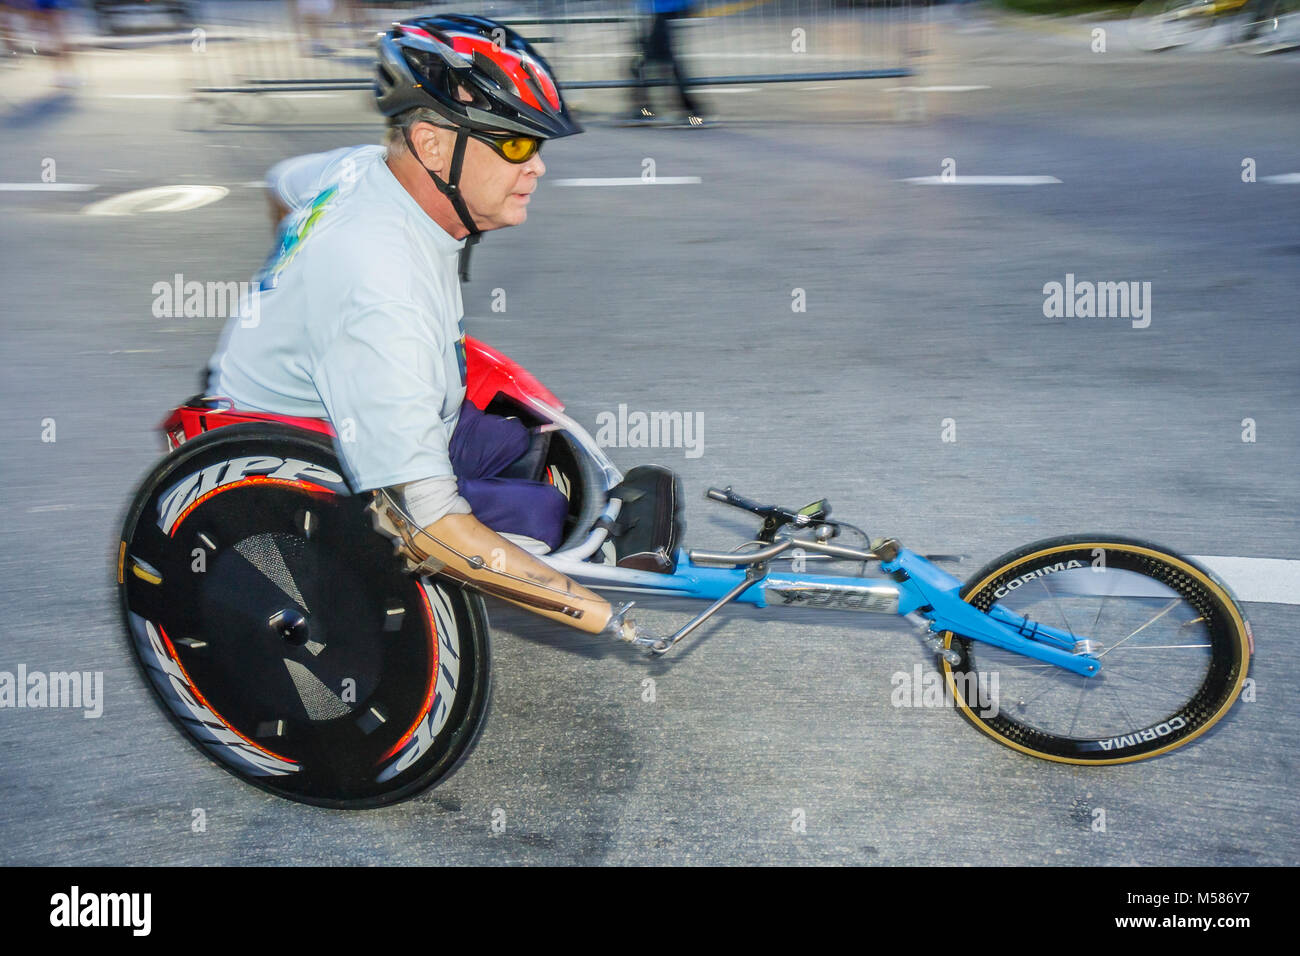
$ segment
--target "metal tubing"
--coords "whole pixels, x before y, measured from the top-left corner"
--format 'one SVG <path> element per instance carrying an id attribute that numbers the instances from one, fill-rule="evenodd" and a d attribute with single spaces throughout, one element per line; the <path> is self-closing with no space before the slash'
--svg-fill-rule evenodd
<path id="1" fill-rule="evenodd" d="M 760 580 L 761 576 L 751 573 L 746 578 L 676 632 L 663 650 L 657 652 L 662 653 L 674 646 L 691 633 L 723 607 Z"/>

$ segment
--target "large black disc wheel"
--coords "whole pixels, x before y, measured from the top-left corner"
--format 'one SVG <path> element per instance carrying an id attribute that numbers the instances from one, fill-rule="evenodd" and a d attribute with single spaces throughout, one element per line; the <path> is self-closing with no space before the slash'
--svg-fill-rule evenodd
<path id="1" fill-rule="evenodd" d="M 174 450 L 143 483 L 127 515 L 117 558 L 117 578 L 130 645 L 160 703 L 191 741 L 216 762 L 247 782 L 292 800 L 335 808 L 374 807 L 408 798 L 448 775 L 470 751 L 485 716 L 489 697 L 488 623 L 482 600 L 451 582 L 409 576 L 389 541 L 374 530 L 365 508 L 371 496 L 351 494 L 328 437 L 276 424 L 238 424 L 212 431 Z"/>

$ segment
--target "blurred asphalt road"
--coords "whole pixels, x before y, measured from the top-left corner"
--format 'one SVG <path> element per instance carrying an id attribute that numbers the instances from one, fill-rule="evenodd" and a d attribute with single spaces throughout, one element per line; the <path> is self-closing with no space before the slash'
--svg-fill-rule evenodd
<path id="1" fill-rule="evenodd" d="M 961 33 L 936 27 L 920 84 L 988 89 L 902 94 L 889 82 L 715 92 L 718 129 L 624 130 L 601 121 L 618 100 L 585 95 L 589 133 L 552 145 L 527 225 L 483 241 L 465 297 L 468 330 L 526 364 L 585 424 L 618 407 L 704 413 L 704 451 L 614 449 L 620 466 L 658 459 L 683 475 L 691 546 L 731 547 L 751 525 L 702 498 L 710 483 L 796 506 L 825 494 L 841 516 L 917 549 L 971 554 L 963 575 L 1021 542 L 1071 531 L 1106 530 L 1151 538 L 1186 553 L 1300 559 L 1300 364 L 1295 283 L 1300 276 L 1300 185 L 1241 182 L 1245 158 L 1264 176 L 1300 172 L 1300 55 L 1253 58 L 1212 50 L 1154 57 L 1090 52 L 1088 22 Z M 1296 864 L 1300 858 L 1295 796 L 1298 667 L 1283 654 L 1300 623 L 1295 604 L 1251 604 L 1258 694 L 1191 747 L 1136 765 L 1089 769 L 1041 763 L 994 744 L 950 711 L 891 708 L 890 675 L 926 658 L 910 628 L 886 618 L 746 611 L 724 614 L 676 657 L 657 663 L 494 606 L 494 708 L 474 756 L 445 784 L 395 808 L 352 814 L 301 807 L 251 790 L 214 766 L 168 725 L 127 656 L 110 569 L 125 501 L 160 453 L 155 424 L 194 384 L 221 328 L 217 320 L 153 318 L 154 282 L 247 279 L 267 251 L 271 231 L 256 180 L 280 157 L 377 139 L 379 127 L 358 93 L 244 103 L 246 123 L 222 126 L 181 98 L 167 47 L 82 55 L 88 85 L 67 96 L 46 93 L 42 63 L 0 73 L 0 183 L 39 182 L 44 159 L 85 192 L 0 191 L 1 378 L 0 383 L 0 669 L 103 671 L 105 714 L 0 709 L 0 863 L 399 863 Z M 1043 317 L 1043 285 L 1077 279 L 1151 282 L 1152 323 Z M 170 182 L 227 185 L 227 198 L 192 212 L 104 219 L 79 214 L 88 201 Z M 921 186 L 899 180 L 939 174 L 947 157 L 960 175 L 1052 175 L 1051 186 Z M 699 176 L 698 186 L 559 188 L 558 179 L 639 176 L 648 157 L 661 177 Z M 692 610 L 679 604 L 645 615 L 666 631 Z M 925 101 L 925 120 L 894 119 L 904 97 Z M 1107 832 L 1091 830 L 1093 808 L 1107 810 Z M 206 832 L 190 832 L 193 809 L 206 810 Z M 45 418 L 57 422 L 57 442 L 40 441 Z M 807 312 L 792 313 L 792 290 L 805 290 Z M 506 811 L 505 833 L 490 832 L 494 808 Z M 941 441 L 942 420 L 954 419 L 957 442 Z M 491 311 L 495 289 L 506 290 L 507 312 Z M 1242 442 L 1244 418 L 1256 422 L 1257 441 Z M 654 677 L 656 701 L 642 701 L 642 681 Z"/>

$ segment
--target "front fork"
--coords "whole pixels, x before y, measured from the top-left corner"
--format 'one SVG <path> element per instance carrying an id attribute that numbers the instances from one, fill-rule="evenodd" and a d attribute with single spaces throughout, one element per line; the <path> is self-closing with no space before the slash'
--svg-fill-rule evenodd
<path id="1" fill-rule="evenodd" d="M 937 637 L 941 632 L 948 631 L 991 644 L 1090 678 L 1100 673 L 1101 663 L 1095 652 L 1100 649 L 1086 638 L 1029 620 L 996 605 L 986 614 L 962 600 L 960 594 L 962 582 L 913 552 L 899 548 L 893 558 L 882 563 L 881 568 L 892 577 L 899 590 L 898 614 L 917 614 L 928 622 L 928 631 Z"/>

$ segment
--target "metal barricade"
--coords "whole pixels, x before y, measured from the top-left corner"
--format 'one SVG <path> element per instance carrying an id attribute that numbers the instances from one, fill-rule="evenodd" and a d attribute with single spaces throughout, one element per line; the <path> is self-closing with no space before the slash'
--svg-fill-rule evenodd
<path id="1" fill-rule="evenodd" d="M 709 85 L 883 78 L 913 75 L 917 37 L 929 21 L 927 0 L 702 0 L 690 15 L 672 23 L 675 48 L 691 85 Z M 192 58 L 191 90 L 206 95 L 370 89 L 374 34 L 396 20 L 449 8 L 407 3 L 367 3 L 360 0 L 232 0 L 205 5 L 204 16 L 213 43 L 204 56 Z M 633 68 L 648 19 L 636 0 L 522 0 L 476 4 L 473 11 L 500 20 L 525 34 L 546 55 L 565 90 L 622 88 L 634 85 Z M 671 82 L 669 77 L 650 75 L 645 82 L 659 86 Z"/>

